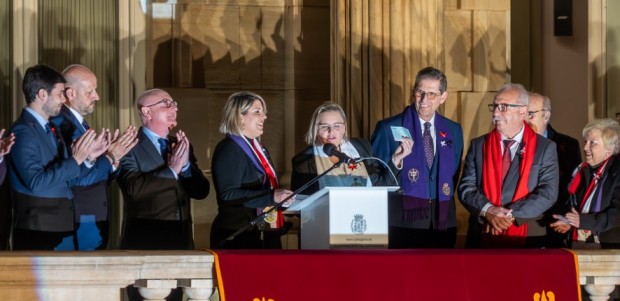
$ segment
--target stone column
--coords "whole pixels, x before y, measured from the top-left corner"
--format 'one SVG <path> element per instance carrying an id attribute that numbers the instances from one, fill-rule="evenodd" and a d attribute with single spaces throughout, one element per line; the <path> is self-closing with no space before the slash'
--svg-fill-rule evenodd
<path id="1" fill-rule="evenodd" d="M 188 301 L 208 301 L 213 293 L 214 289 L 213 283 L 213 279 L 178 279 L 178 287 L 182 287 L 184 294 L 188 297 Z"/>
<path id="2" fill-rule="evenodd" d="M 165 301 L 165 298 L 170 294 L 172 289 L 177 287 L 177 280 L 173 279 L 160 280 L 154 279 L 140 279 L 135 282 L 134 286 L 138 288 L 140 295 L 149 301 Z"/>
<path id="3" fill-rule="evenodd" d="M 590 300 L 595 301 L 605 301 L 609 300 L 610 295 L 613 290 L 614 290 L 615 286 L 613 285 L 597 285 L 587 284 L 589 285 L 585 285 L 585 289 L 588 293 L 590 297 Z"/>

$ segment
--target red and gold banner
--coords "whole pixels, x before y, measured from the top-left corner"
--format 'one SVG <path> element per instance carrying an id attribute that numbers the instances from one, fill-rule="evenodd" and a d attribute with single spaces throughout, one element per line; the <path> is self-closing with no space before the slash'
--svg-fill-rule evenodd
<path id="1" fill-rule="evenodd" d="M 483 300 L 581 301 L 576 256 L 567 250 L 278 250 L 214 250 L 221 301 L 358 300 Z"/>

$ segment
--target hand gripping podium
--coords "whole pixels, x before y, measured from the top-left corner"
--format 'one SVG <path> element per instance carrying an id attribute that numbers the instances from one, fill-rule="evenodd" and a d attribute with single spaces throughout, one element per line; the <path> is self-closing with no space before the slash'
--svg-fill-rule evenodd
<path id="1" fill-rule="evenodd" d="M 298 196 L 296 201 L 283 213 L 288 214 L 301 214 L 301 249 L 367 248 L 388 248 L 388 192 L 397 191 L 399 187 L 388 186 L 390 187 L 326 187 L 305 198 Z"/>

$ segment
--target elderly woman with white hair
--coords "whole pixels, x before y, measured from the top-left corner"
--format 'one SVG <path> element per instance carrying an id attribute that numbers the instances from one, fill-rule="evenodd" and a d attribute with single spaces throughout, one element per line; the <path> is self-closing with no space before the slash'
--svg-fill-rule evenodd
<path id="1" fill-rule="evenodd" d="M 550 225 L 556 232 L 563 233 L 571 232 L 572 248 L 620 248 L 620 222 L 617 217 L 620 206 L 620 161 L 617 155 L 620 150 L 619 146 L 620 126 L 614 119 L 601 119 L 590 122 L 583 130 L 585 162 L 576 169 L 568 188 L 570 194 L 568 202 L 569 211 L 562 215 L 552 215 L 558 220 Z"/>

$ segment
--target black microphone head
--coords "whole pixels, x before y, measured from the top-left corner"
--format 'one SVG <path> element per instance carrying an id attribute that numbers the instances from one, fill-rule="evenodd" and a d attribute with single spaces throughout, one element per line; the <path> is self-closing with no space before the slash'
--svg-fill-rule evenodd
<path id="1" fill-rule="evenodd" d="M 336 150 L 337 152 L 336 146 L 332 144 L 328 143 L 329 144 L 324 144 L 323 149 L 324 153 L 329 156 L 333 156 L 334 154 L 332 153 Z"/>

